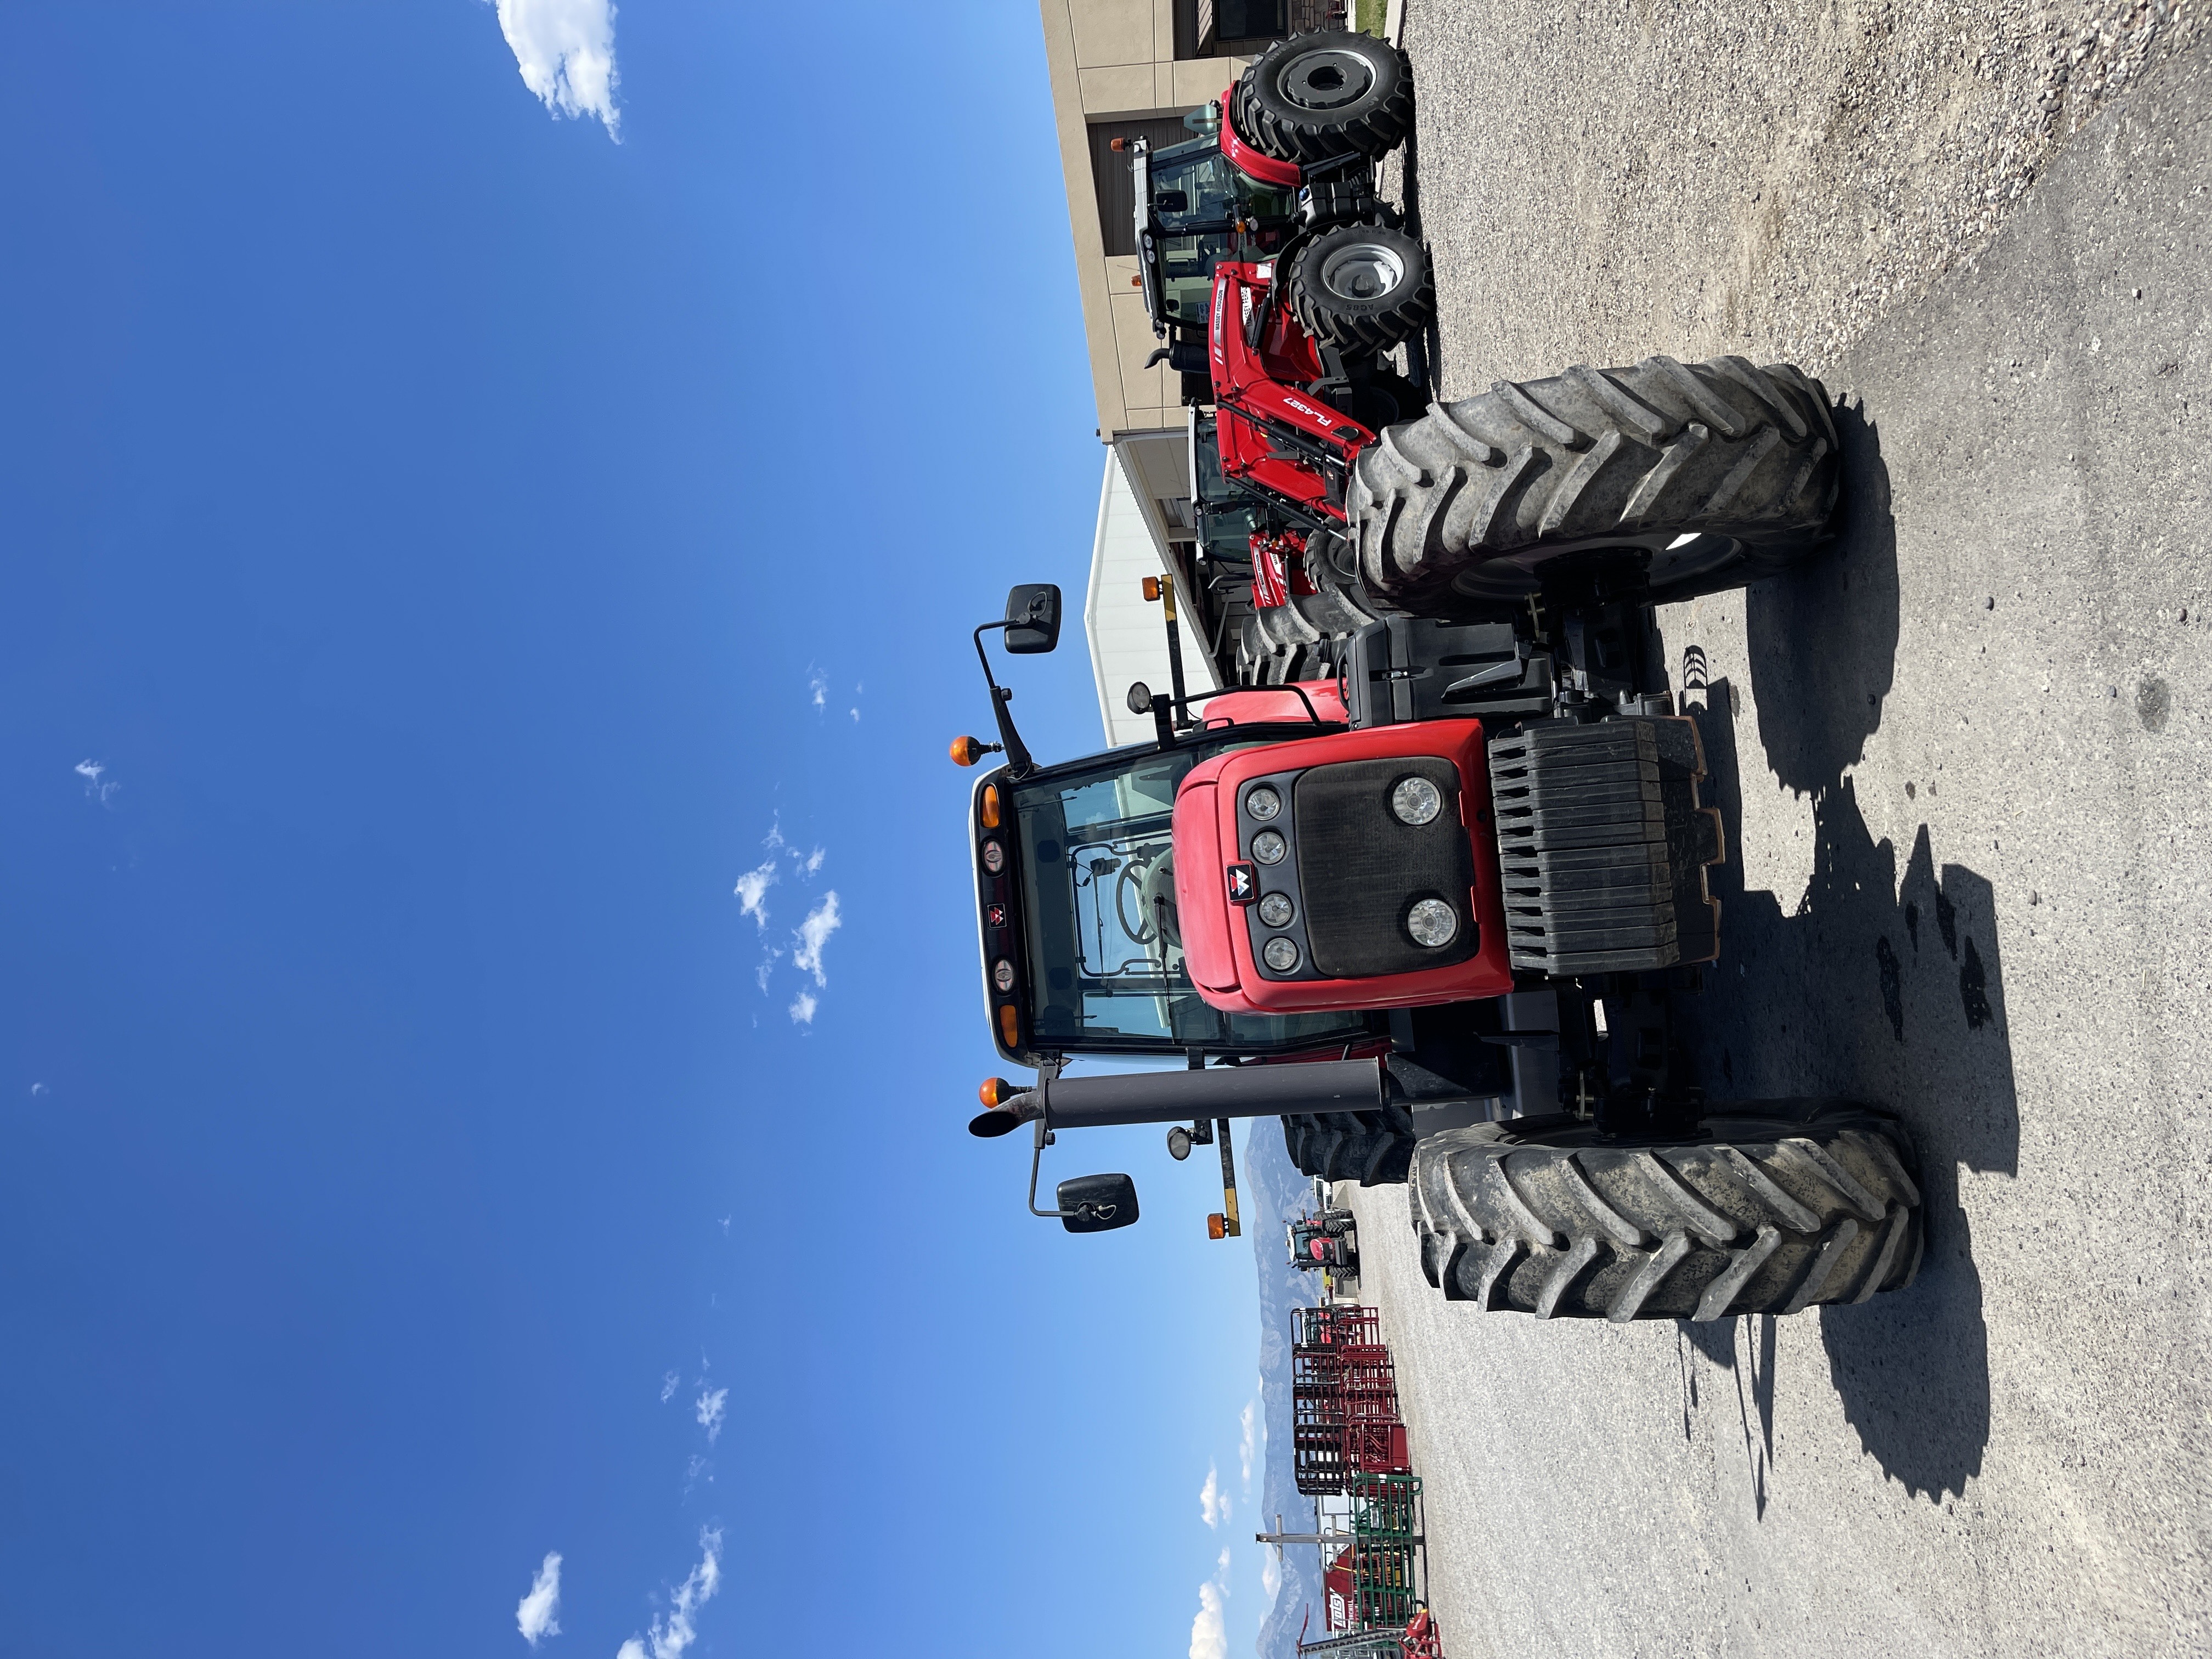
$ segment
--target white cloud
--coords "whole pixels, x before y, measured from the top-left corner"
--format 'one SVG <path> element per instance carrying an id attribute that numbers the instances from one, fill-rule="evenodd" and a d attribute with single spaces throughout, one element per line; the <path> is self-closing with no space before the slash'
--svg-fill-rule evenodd
<path id="1" fill-rule="evenodd" d="M 30 1093 L 34 1097 L 43 1097 L 49 1094 L 50 1091 L 47 1085 L 42 1082 L 34 1082 L 31 1087 Z"/>
<path id="2" fill-rule="evenodd" d="M 86 796 L 105 805 L 120 787 L 119 783 L 102 781 L 107 764 L 87 759 L 76 764 L 73 769 L 74 772 L 86 780 L 85 791 Z"/>
<path id="3" fill-rule="evenodd" d="M 1210 1462 L 1207 1476 L 1199 1496 L 1202 1517 L 1209 1528 L 1217 1528 L 1230 1517 L 1231 1506 L 1229 1495 L 1220 1491 L 1216 1467 Z"/>
<path id="4" fill-rule="evenodd" d="M 808 914 L 794 936 L 799 942 L 792 954 L 795 967 L 812 974 L 817 986 L 827 985 L 822 961 L 823 946 L 842 925 L 837 893 L 833 889 L 825 895 L 822 902 Z"/>
<path id="5" fill-rule="evenodd" d="M 710 1445 L 717 1440 L 725 1419 L 728 1388 L 702 1392 L 696 1403 L 696 1421 L 708 1430 Z"/>
<path id="6" fill-rule="evenodd" d="M 826 704 L 827 680 L 819 672 L 811 672 L 809 680 L 811 703 L 818 711 L 823 710 Z"/>
<path id="7" fill-rule="evenodd" d="M 848 710 L 851 717 L 856 723 L 860 720 L 860 712 L 856 706 Z"/>
<path id="8" fill-rule="evenodd" d="M 1256 1449 L 1255 1436 L 1256 1401 L 1249 1401 L 1240 1414 L 1241 1432 L 1239 1448 L 1241 1485 L 1243 1495 L 1249 1497 Z"/>
<path id="9" fill-rule="evenodd" d="M 679 1374 L 674 1371 L 665 1373 L 659 1396 L 660 1402 L 665 1403 L 672 1398 L 680 1383 Z"/>
<path id="10" fill-rule="evenodd" d="M 740 899 L 742 913 L 752 916 L 758 927 L 764 928 L 767 917 L 764 902 L 765 892 L 780 878 L 776 862 L 772 859 L 740 876 L 732 890 Z"/>
<path id="11" fill-rule="evenodd" d="M 817 872 L 826 858 L 826 848 L 817 846 L 803 859 L 794 853 L 792 856 L 802 873 L 811 876 Z"/>
<path id="12" fill-rule="evenodd" d="M 1200 1586 L 1200 1609 L 1194 1620 L 1188 1652 L 1190 1659 L 1226 1659 L 1227 1648 L 1223 1605 L 1224 1595 L 1217 1584 L 1210 1581 Z"/>
<path id="13" fill-rule="evenodd" d="M 611 137 L 618 138 L 619 115 L 613 104 L 618 78 L 614 55 L 615 8 L 611 0 L 496 0 L 497 19 L 526 86 L 556 115 L 573 118 L 588 115 L 600 119 Z"/>
<path id="14" fill-rule="evenodd" d="M 802 989 L 796 995 L 788 1010 L 789 1016 L 794 1024 L 811 1024 L 818 1008 L 818 999 L 811 992 Z"/>
<path id="15" fill-rule="evenodd" d="M 516 1614 L 519 1631 L 533 1649 L 544 1637 L 560 1634 L 561 1628 L 557 1621 L 560 1590 L 560 1576 L 562 1557 L 557 1553 L 546 1553 L 528 1591 L 518 1605 Z"/>
<path id="16" fill-rule="evenodd" d="M 1263 1590 L 1272 1604 L 1279 1594 L 1282 1582 L 1281 1565 L 1271 1548 L 1264 1555 L 1261 1578 Z"/>
<path id="17" fill-rule="evenodd" d="M 762 960 L 756 971 L 757 981 L 763 994 L 767 994 L 774 965 L 784 954 L 781 949 L 771 948 L 765 951 Z"/>
<path id="18" fill-rule="evenodd" d="M 716 1594 L 720 1586 L 722 1535 L 719 1529 L 703 1529 L 701 1534 L 702 1559 L 675 1592 L 672 1606 L 665 1622 L 656 1617 L 646 1638 L 631 1637 L 622 1644 L 616 1659 L 647 1659 L 649 1644 L 650 1659 L 679 1659 L 697 1638 L 693 1614 Z"/>
<path id="19" fill-rule="evenodd" d="M 1218 1559 L 1217 1566 L 1217 1581 L 1221 1584 L 1225 1595 L 1228 1591 L 1231 1564 L 1231 1550 L 1224 1547 Z"/>

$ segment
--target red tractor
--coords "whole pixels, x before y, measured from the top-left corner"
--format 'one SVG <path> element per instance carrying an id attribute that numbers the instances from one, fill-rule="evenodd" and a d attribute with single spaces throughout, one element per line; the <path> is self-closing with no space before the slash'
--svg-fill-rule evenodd
<path id="1" fill-rule="evenodd" d="M 1698 732 L 1656 675 L 1652 605 L 1730 587 L 1810 556 L 1830 533 L 1838 489 L 1838 433 L 1824 389 L 1788 366 L 1654 359 L 1510 384 L 1392 426 L 1350 460 L 1344 534 L 1380 618 L 1351 636 L 1334 678 L 1188 697 L 1129 694 L 1157 719 L 1157 742 L 1047 767 L 1029 754 L 982 646 L 993 629 L 1016 655 L 1054 647 L 1061 612 L 1056 587 L 1017 588 L 1004 619 L 975 630 L 1001 742 L 957 741 L 955 759 L 1006 758 L 974 787 L 970 823 L 988 1018 L 1000 1057 L 1036 1081 L 986 1084 L 977 1135 L 1032 1126 L 1031 1209 L 1084 1233 L 1136 1219 L 1135 1186 L 1122 1174 L 1064 1181 L 1050 1209 L 1036 1205 L 1038 1159 L 1060 1129 L 1280 1115 L 1291 1157 L 1309 1176 L 1410 1183 L 1424 1266 L 1446 1295 L 1544 1316 L 1705 1319 L 1862 1299 L 1911 1281 L 1923 1244 L 1911 1141 L 1892 1113 L 1834 1099 L 1710 1102 L 1674 1036 L 1672 1010 L 1722 948 L 1705 871 L 1726 847 Z M 1082 1057 L 1151 1058 L 1161 1070 L 1070 1076 Z"/>
<path id="2" fill-rule="evenodd" d="M 1435 302 L 1427 252 L 1376 189 L 1375 165 L 1407 137 L 1413 112 L 1410 68 L 1398 49 L 1366 34 L 1330 29 L 1288 38 L 1253 63 L 1228 96 L 1185 118 L 1196 137 L 1157 152 L 1138 139 L 1132 155 L 1141 285 L 1164 361 L 1180 373 L 1184 402 L 1210 408 L 1208 470 L 1257 512 L 1243 553 L 1256 611 L 1283 608 L 1293 592 L 1312 595 L 1346 528 L 1346 492 L 1352 462 L 1384 425 L 1419 415 L 1427 404 L 1425 366 L 1401 374 L 1392 360 L 1401 345 L 1421 366 Z M 1264 651 L 1245 651 L 1249 678 Z"/>

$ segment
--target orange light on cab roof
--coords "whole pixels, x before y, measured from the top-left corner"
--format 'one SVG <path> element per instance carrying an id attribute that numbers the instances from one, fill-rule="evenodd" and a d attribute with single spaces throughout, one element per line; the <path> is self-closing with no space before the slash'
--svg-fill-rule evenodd
<path id="1" fill-rule="evenodd" d="M 1146 602 L 1157 602 L 1160 597 L 1160 581 L 1157 576 L 1146 576 L 1142 579 L 1143 597 Z"/>
<path id="2" fill-rule="evenodd" d="M 1006 1079 L 994 1077 L 984 1081 L 978 1091 L 979 1102 L 987 1109 L 996 1109 L 1019 1091 Z"/>
<path id="3" fill-rule="evenodd" d="M 970 735 L 963 735 L 954 738 L 949 747 L 950 757 L 956 765 L 964 768 L 974 766 L 988 750 L 979 739 Z"/>
<path id="4" fill-rule="evenodd" d="M 1015 1048 L 1018 1042 L 1018 1018 L 1015 1006 L 1009 1003 L 1001 1006 L 999 1012 L 999 1022 L 1005 1045 L 1010 1050 Z"/>
<path id="5" fill-rule="evenodd" d="M 1217 1212 L 1207 1215 L 1207 1232 L 1211 1240 L 1221 1240 L 1226 1237 L 1226 1220 L 1224 1213 Z"/>
<path id="6" fill-rule="evenodd" d="M 1000 797 L 996 786 L 987 786 L 982 794 L 980 808 L 981 821 L 986 829 L 1000 828 L 1001 815 Z"/>

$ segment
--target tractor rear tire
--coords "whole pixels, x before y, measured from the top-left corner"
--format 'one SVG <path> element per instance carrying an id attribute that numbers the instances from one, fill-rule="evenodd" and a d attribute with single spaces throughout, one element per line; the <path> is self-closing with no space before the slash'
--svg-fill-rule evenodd
<path id="1" fill-rule="evenodd" d="M 1912 1145 L 1893 1115 L 1845 1101 L 1788 1100 L 1733 1103 L 1707 1111 L 1701 1138 L 1602 1139 L 1591 1123 L 1561 1113 L 1475 1125 L 1423 1139 L 1413 1158 L 1408 1190 L 1425 1273 L 1448 1298 L 1547 1317 L 1713 1320 L 1745 1313 L 1794 1313 L 1810 1304 L 1856 1303 L 1913 1281 L 1924 1244 Z"/>
<path id="2" fill-rule="evenodd" d="M 1297 254 L 1287 288 L 1291 309 L 1301 326 L 1320 343 L 1363 356 L 1385 353 L 1425 330 L 1435 315 L 1436 302 L 1430 263 L 1422 246 L 1403 232 L 1380 226 L 1343 225 L 1312 239 Z"/>
<path id="3" fill-rule="evenodd" d="M 1351 154 L 1377 160 L 1403 142 L 1413 125 L 1413 80 L 1409 62 L 1402 51 L 1373 36 L 1339 29 L 1295 34 L 1274 44 L 1247 69 L 1231 96 L 1230 121 L 1243 142 L 1273 159 L 1307 165 Z"/>
<path id="4" fill-rule="evenodd" d="M 1405 1107 L 1394 1105 L 1370 1111 L 1291 1115 L 1282 1119 L 1289 1157 L 1302 1175 L 1334 1181 L 1356 1180 L 1364 1186 L 1405 1182 L 1416 1139 L 1411 1114 Z"/>
<path id="5" fill-rule="evenodd" d="M 1555 377 L 1520 385 L 1507 382 L 1387 431 L 1356 459 L 1347 507 L 1358 532 L 1362 573 L 1371 592 L 1417 615 L 1453 617 L 1522 606 L 1532 595 L 1598 582 L 1662 604 L 1691 599 L 1776 574 L 1813 552 L 1829 537 L 1839 488 L 1838 443 L 1825 387 L 1789 364 L 1759 368 L 1733 356 L 1688 365 L 1656 356 L 1632 368 L 1599 371 L 1580 364 Z"/>

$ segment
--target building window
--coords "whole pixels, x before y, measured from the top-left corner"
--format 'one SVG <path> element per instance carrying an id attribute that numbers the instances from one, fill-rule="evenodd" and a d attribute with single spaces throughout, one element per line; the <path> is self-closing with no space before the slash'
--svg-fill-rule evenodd
<path id="1" fill-rule="evenodd" d="M 1344 27 L 1345 0 L 1175 0 L 1176 55 L 1180 59 L 1256 55 L 1268 44 L 1290 33 L 1331 27 Z"/>

